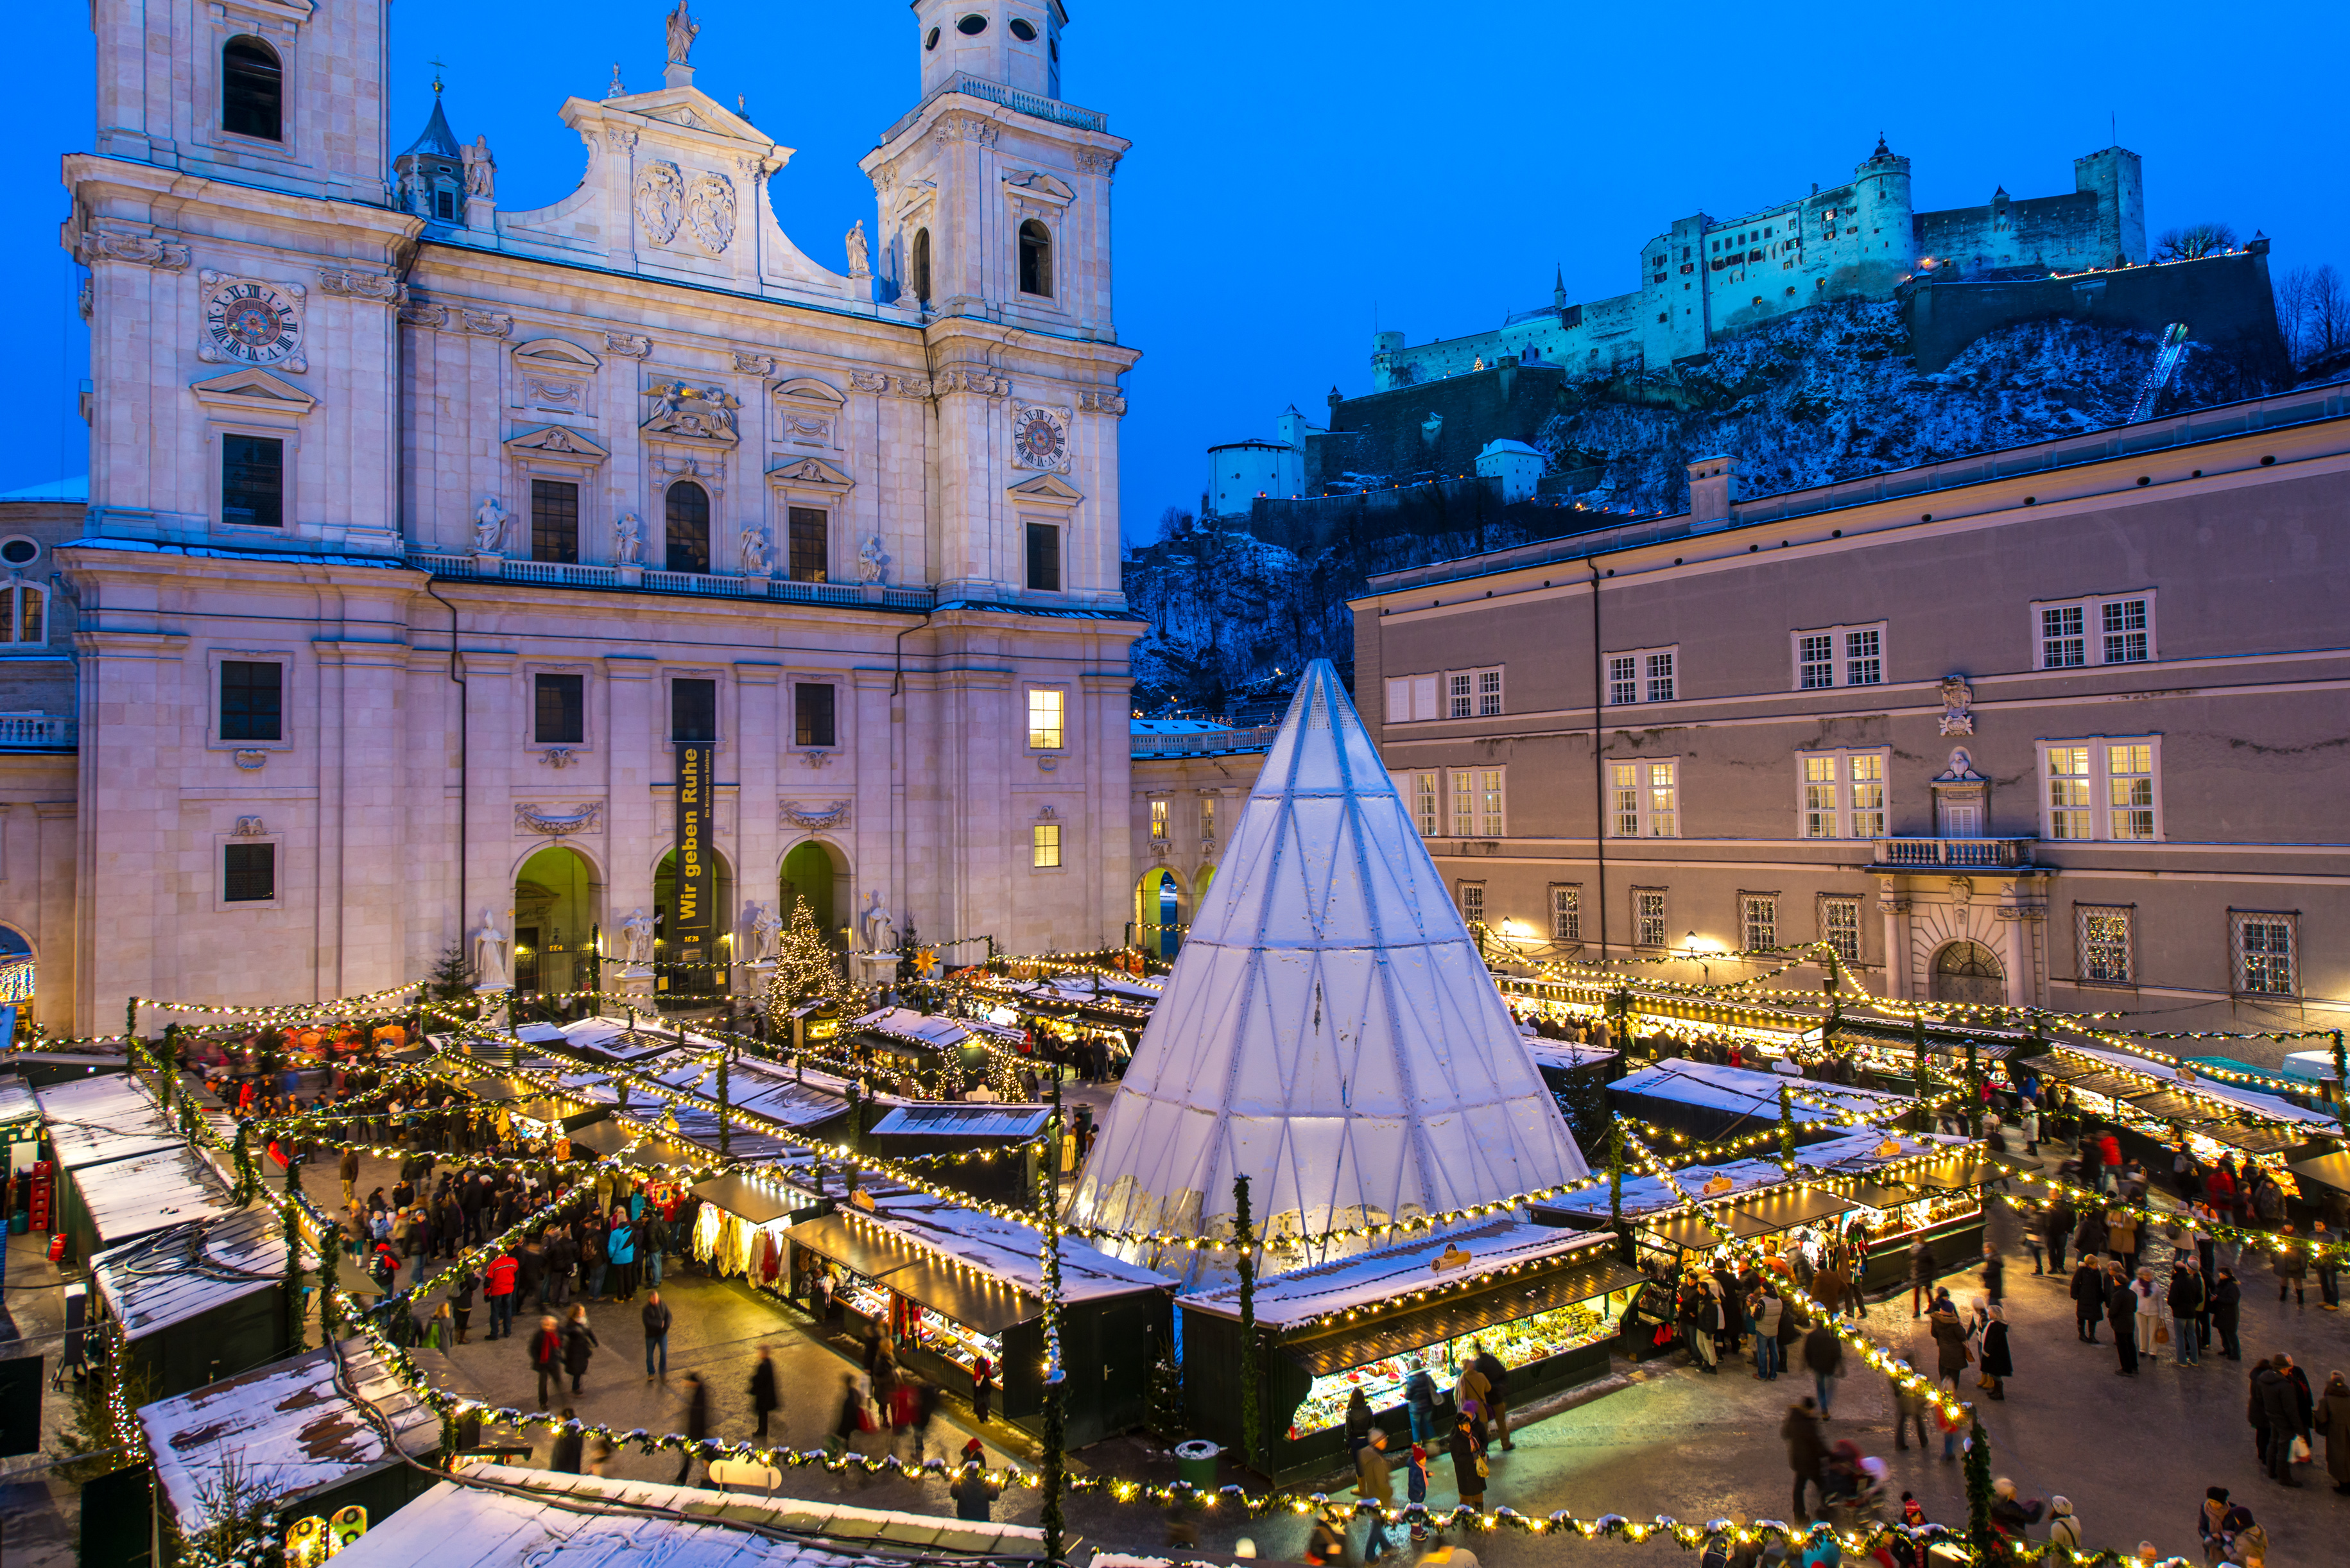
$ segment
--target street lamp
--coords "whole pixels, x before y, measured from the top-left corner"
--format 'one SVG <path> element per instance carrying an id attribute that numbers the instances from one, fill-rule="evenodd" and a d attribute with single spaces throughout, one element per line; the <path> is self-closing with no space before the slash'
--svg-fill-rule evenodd
<path id="1" fill-rule="evenodd" d="M 1710 985 L 1710 965 L 1700 955 L 1702 950 L 1697 933 L 1692 929 L 1687 933 L 1686 943 L 1688 960 L 1700 963 L 1704 983 Z"/>

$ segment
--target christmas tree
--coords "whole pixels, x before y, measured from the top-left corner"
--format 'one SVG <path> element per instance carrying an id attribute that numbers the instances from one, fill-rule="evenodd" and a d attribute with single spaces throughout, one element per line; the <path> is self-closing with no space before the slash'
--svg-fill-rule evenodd
<path id="1" fill-rule="evenodd" d="M 845 1003 L 851 1000 L 851 992 L 836 964 L 835 957 L 816 923 L 812 910 L 805 898 L 795 898 L 791 921 L 779 944 L 767 997 L 770 1040 L 787 1040 L 790 1036 L 789 1011 L 811 998 L 827 998 Z"/>

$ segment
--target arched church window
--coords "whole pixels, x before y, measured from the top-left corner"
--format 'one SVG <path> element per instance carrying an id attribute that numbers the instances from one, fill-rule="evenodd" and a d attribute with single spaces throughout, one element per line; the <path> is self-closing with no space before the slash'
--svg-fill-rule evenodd
<path id="1" fill-rule="evenodd" d="M 670 486 L 665 498 L 666 568 L 671 572 L 706 574 L 710 568 L 710 509 L 708 494 L 698 483 L 680 480 Z"/>
<path id="2" fill-rule="evenodd" d="M 1053 242 L 1049 232 L 1042 222 L 1032 219 L 1023 223 L 1019 231 L 1019 288 L 1022 293 L 1048 296 L 1053 294 L 1052 258 Z"/>
<path id="3" fill-rule="evenodd" d="M 247 35 L 231 39 L 223 48 L 222 92 L 224 129 L 234 133 L 272 140 L 283 140 L 282 109 L 283 75 L 279 57 L 269 46 Z"/>
<path id="4" fill-rule="evenodd" d="M 957 23 L 958 31 L 968 36 L 975 36 L 983 32 L 988 25 L 988 18 L 983 15 L 971 14 L 963 16 Z"/>
<path id="5" fill-rule="evenodd" d="M 912 292 L 918 299 L 927 301 L 932 295 L 932 259 L 931 236 L 927 228 L 918 229 L 912 243 L 910 269 Z"/>

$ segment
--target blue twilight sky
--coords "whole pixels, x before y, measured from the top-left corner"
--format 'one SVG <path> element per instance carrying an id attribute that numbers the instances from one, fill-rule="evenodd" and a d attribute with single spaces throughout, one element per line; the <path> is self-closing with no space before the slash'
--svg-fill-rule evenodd
<path id="1" fill-rule="evenodd" d="M 1847 176 L 1882 132 L 1913 164 L 1920 209 L 2069 190 L 2071 158 L 2118 140 L 2143 155 L 2149 230 L 2213 217 L 2275 239 L 2274 265 L 2350 260 L 2350 184 L 2342 172 L 2341 87 L 2350 10 L 2333 0 L 2044 8 L 1697 3 L 1660 10 L 1522 0 L 1287 0 L 1240 8 L 1068 0 L 1064 92 L 1134 142 L 1115 188 L 1118 331 L 1145 356 L 1127 382 L 1122 503 L 1128 538 L 1150 538 L 1163 507 L 1198 504 L 1208 443 L 1273 433 L 1273 418 L 1292 400 L 1319 421 L 1327 390 L 1365 391 L 1373 319 L 1420 340 L 1496 326 L 1505 309 L 1545 302 L 1556 264 L 1578 300 L 1632 288 L 1638 247 L 1678 216 L 1700 209 L 1724 218 Z M 697 83 L 797 151 L 773 188 L 785 229 L 819 261 L 843 265 L 839 236 L 875 202 L 854 162 L 917 95 L 916 27 L 900 0 L 702 0 Z M 400 0 L 394 11 L 392 151 L 421 130 L 437 57 L 460 138 L 490 137 L 505 206 L 540 206 L 577 183 L 583 151 L 556 116 L 566 95 L 602 96 L 617 58 L 632 89 L 658 84 L 666 0 L 574 0 L 560 5 Z M 0 291 L 15 302 L 16 372 L 1 381 L 0 491 L 86 471 L 88 443 L 75 404 L 88 350 L 73 303 L 79 275 L 56 241 L 68 208 L 57 158 L 91 143 L 93 45 L 85 5 L 51 3 L 16 14 L 19 72 L 0 161 Z"/>

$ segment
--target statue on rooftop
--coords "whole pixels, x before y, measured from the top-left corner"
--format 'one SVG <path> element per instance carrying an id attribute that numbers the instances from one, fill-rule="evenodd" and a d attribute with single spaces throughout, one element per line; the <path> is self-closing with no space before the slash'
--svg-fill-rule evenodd
<path id="1" fill-rule="evenodd" d="M 677 65 L 687 65 L 691 47 L 700 30 L 700 25 L 691 19 L 688 12 L 687 0 L 678 0 L 676 6 L 669 15 L 666 24 L 669 62 Z"/>

